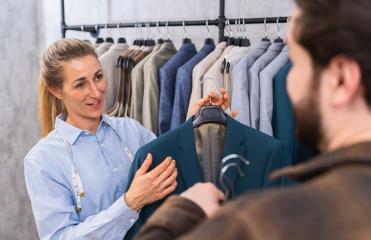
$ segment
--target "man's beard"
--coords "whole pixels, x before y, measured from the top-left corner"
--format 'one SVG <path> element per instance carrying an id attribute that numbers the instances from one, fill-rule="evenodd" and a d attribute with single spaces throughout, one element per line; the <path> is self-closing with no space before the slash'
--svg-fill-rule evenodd
<path id="1" fill-rule="evenodd" d="M 314 87 L 310 89 L 312 94 L 298 104 L 293 107 L 294 116 L 296 121 L 296 135 L 300 143 L 301 143 L 314 150 L 319 149 L 320 144 L 323 136 L 322 137 L 321 120 L 321 115 L 319 110 L 318 99 L 318 94 L 315 94 L 319 91 Z"/>

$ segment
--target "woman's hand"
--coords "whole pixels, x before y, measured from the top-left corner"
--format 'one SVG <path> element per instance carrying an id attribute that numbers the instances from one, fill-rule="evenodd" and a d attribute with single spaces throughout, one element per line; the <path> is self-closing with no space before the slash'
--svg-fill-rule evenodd
<path id="1" fill-rule="evenodd" d="M 221 95 L 219 95 L 212 91 L 206 96 L 198 101 L 192 106 L 191 115 L 195 115 L 199 110 L 201 107 L 206 105 L 210 103 L 210 101 L 213 105 L 217 105 L 221 106 L 224 111 L 229 107 L 229 97 L 225 89 L 221 87 L 220 92 Z M 237 116 L 238 112 L 233 112 L 230 114 L 233 118 Z"/>
<path id="2" fill-rule="evenodd" d="M 155 168 L 149 172 L 148 171 L 152 163 L 153 159 L 151 154 L 148 154 L 147 157 L 140 168 L 137 171 L 129 189 L 125 194 L 124 198 L 127 205 L 129 207 L 135 211 L 138 211 L 146 205 L 154 202 L 163 198 L 175 190 L 177 185 L 176 178 L 178 173 L 177 172 L 175 161 L 168 157 L 160 164 Z"/>

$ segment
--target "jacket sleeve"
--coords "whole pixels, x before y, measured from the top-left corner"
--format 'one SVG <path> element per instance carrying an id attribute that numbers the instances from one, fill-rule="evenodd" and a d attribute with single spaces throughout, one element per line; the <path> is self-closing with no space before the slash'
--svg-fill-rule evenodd
<path id="1" fill-rule="evenodd" d="M 177 196 L 173 196 L 168 199 L 155 213 L 147 222 L 135 238 L 135 240 L 152 240 L 159 239 L 163 240 L 174 239 L 185 234 L 195 228 L 198 224 L 202 222 L 206 219 L 206 215 L 200 207 L 191 201 L 187 199 Z"/>

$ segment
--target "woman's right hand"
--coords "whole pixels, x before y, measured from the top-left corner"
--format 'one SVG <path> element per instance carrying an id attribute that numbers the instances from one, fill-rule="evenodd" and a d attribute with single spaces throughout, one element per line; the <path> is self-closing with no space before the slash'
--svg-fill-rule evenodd
<path id="1" fill-rule="evenodd" d="M 146 205 L 154 202 L 163 198 L 175 190 L 177 185 L 176 178 L 178 173 L 177 172 L 175 161 L 171 157 L 167 157 L 164 161 L 155 168 L 149 172 L 148 171 L 152 163 L 153 159 L 151 154 L 148 154 L 147 157 L 140 168 L 138 169 L 130 186 L 129 190 L 125 193 L 124 198 L 127 206 L 136 211 L 138 211 Z"/>

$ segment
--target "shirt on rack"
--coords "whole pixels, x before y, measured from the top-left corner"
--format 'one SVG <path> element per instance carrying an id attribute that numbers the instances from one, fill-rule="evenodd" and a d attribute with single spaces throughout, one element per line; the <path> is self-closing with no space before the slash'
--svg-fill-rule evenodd
<path id="1" fill-rule="evenodd" d="M 200 62 L 194 67 L 192 74 L 192 91 L 189 103 L 187 114 L 187 119 L 192 116 L 190 110 L 191 112 L 192 107 L 196 102 L 202 98 L 202 86 L 201 82 L 203 78 L 204 75 L 207 71 L 222 54 L 227 45 L 227 43 L 226 42 L 222 42 L 217 45 L 215 49 Z"/>
<path id="2" fill-rule="evenodd" d="M 172 56 L 176 54 L 176 48 L 172 42 L 166 42 L 162 44 L 160 49 L 152 57 L 148 59 L 144 66 L 144 86 L 143 99 L 142 114 L 143 126 L 155 133 L 158 136 L 158 122 L 159 100 L 159 96 L 160 92 L 159 85 L 159 70 Z"/>
<path id="3" fill-rule="evenodd" d="M 125 50 L 129 48 L 129 44 L 117 43 L 110 47 L 110 49 L 99 57 L 99 61 L 101 65 L 107 82 L 107 86 L 105 94 L 105 112 L 112 107 L 116 98 L 117 88 L 118 90 L 119 75 L 120 73 L 117 67 L 117 59 Z"/>
<path id="4" fill-rule="evenodd" d="M 260 85 L 259 74 L 272 60 L 278 56 L 284 46 L 284 43 L 273 43 L 268 49 L 251 67 L 248 72 L 249 89 L 250 111 L 250 126 L 255 129 L 259 129 L 260 99 Z"/>
<path id="5" fill-rule="evenodd" d="M 233 86 L 231 102 L 231 107 L 232 111 L 238 111 L 238 114 L 235 119 L 247 126 L 250 126 L 250 111 L 249 90 L 248 71 L 250 68 L 259 57 L 263 55 L 271 44 L 270 42 L 266 41 L 260 41 L 257 45 L 252 51 L 239 62 L 236 65 L 232 70 L 232 76 Z"/>
<path id="6" fill-rule="evenodd" d="M 259 75 L 260 81 L 260 105 L 259 112 L 260 110 L 259 125 L 259 130 L 273 137 L 272 121 L 273 103 L 273 79 L 283 66 L 287 64 L 289 60 L 288 49 L 286 45 L 282 50 L 280 54 L 266 67 L 261 71 Z"/>
<path id="7" fill-rule="evenodd" d="M 179 67 L 180 67 L 195 55 L 197 54 L 196 46 L 192 43 L 184 43 L 180 48 L 176 54 L 165 64 L 161 67 L 160 72 L 160 88 L 159 111 L 159 135 L 163 134 L 170 130 L 171 119 L 173 107 L 174 95 L 175 90 L 176 74 Z"/>
<path id="8" fill-rule="evenodd" d="M 54 129 L 49 135 L 38 142 L 30 151 L 25 158 L 24 167 L 26 184 L 32 207 L 40 239 L 122 239 L 127 231 L 134 223 L 138 217 L 138 213 L 129 208 L 125 202 L 123 196 L 128 183 L 128 175 L 132 160 L 125 150 L 124 145 L 133 155 L 143 145 L 153 140 L 155 136 L 134 120 L 119 118 L 115 118 L 104 115 L 95 134 L 90 132 L 79 129 L 65 122 L 63 116 L 57 117 Z M 76 211 L 76 202 L 73 185 L 72 174 L 73 165 L 68 153 L 64 139 L 72 145 L 73 158 L 83 186 L 84 194 L 81 198 L 81 213 Z"/>
<path id="9" fill-rule="evenodd" d="M 131 74 L 132 74 L 132 89 L 131 102 L 130 117 L 136 120 L 141 123 L 142 123 L 142 105 L 143 101 L 144 83 L 144 70 L 145 72 L 144 66 L 147 61 L 154 55 L 155 55 L 160 48 L 162 44 L 157 44 L 154 48 L 152 52 L 148 55 L 134 67 Z"/>
<path id="10" fill-rule="evenodd" d="M 211 52 L 215 49 L 214 43 L 210 44 L 205 44 L 195 56 L 182 66 L 178 69 L 176 77 L 175 89 L 173 109 L 172 113 L 171 122 L 171 130 L 177 128 L 186 121 L 186 117 L 192 91 L 192 72 L 194 67 Z"/>
<path id="11" fill-rule="evenodd" d="M 114 44 L 109 42 L 108 42 L 104 42 L 100 44 L 99 45 L 95 50 L 96 54 L 97 52 L 98 57 L 100 56 L 107 51 L 108 51 L 108 49 Z"/>

